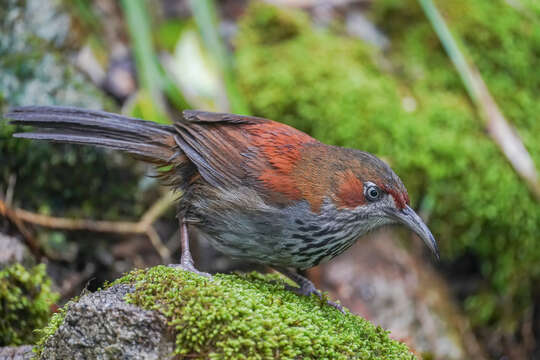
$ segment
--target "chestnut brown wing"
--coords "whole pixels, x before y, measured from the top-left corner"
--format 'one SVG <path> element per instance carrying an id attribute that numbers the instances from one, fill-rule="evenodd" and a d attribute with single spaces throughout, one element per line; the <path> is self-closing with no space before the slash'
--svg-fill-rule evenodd
<path id="1" fill-rule="evenodd" d="M 225 188 L 235 188 L 243 186 L 255 186 L 269 197 L 283 201 L 300 199 L 302 194 L 295 184 L 291 174 L 300 158 L 302 148 L 308 144 L 320 144 L 319 142 L 302 132 L 284 124 L 261 118 L 228 114 L 193 111 L 185 111 L 183 120 L 175 124 L 178 133 L 177 142 L 180 147 L 197 168 L 203 179 L 213 186 Z"/>

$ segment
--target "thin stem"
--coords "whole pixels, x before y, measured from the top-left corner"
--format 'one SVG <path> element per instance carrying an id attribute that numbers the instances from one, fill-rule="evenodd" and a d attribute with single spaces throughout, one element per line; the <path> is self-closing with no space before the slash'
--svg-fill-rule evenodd
<path id="1" fill-rule="evenodd" d="M 152 120 L 162 123 L 169 122 L 166 113 L 166 109 L 164 99 L 161 91 L 160 80 L 161 76 L 156 56 L 155 55 L 152 43 L 150 23 L 148 17 L 148 11 L 144 0 L 122 0 L 122 5 L 131 39 L 137 70 L 139 85 L 144 96 L 148 96 L 151 101 L 148 105 L 150 107 L 148 116 L 152 116 Z"/>
<path id="2" fill-rule="evenodd" d="M 226 47 L 219 34 L 218 27 L 218 22 L 215 5 L 213 0 L 190 0 L 190 4 L 194 18 L 205 46 L 219 67 L 223 77 L 231 112 L 243 114 L 248 114 L 249 112 L 247 105 L 237 86 L 232 56 Z"/>
<path id="3" fill-rule="evenodd" d="M 437 9 L 432 0 L 418 0 L 432 25 L 449 57 L 456 68 L 470 97 L 476 106 L 491 137 L 513 167 L 516 172 L 526 183 L 530 191 L 539 202 L 540 200 L 540 180 L 533 161 L 517 132 L 508 122 L 492 96 L 479 71 L 473 64 L 469 62 L 452 35 L 445 21 Z"/>

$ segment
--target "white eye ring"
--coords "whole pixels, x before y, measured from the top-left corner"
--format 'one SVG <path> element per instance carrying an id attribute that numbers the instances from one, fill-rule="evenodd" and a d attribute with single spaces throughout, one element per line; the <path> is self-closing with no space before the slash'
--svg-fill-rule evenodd
<path id="1" fill-rule="evenodd" d="M 372 183 L 366 183 L 364 194 L 364 195 L 367 200 L 372 202 L 380 199 L 382 195 L 382 191 L 379 187 Z"/>

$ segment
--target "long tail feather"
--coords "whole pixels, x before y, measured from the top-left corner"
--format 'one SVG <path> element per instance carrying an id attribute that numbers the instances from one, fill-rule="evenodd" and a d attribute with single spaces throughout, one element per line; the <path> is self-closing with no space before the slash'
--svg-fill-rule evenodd
<path id="1" fill-rule="evenodd" d="M 96 111 L 69 107 L 55 107 L 30 106 L 13 108 L 5 115 L 13 124 L 17 124 L 33 126 L 36 130 L 32 132 L 16 133 L 14 137 L 42 140 L 65 143 L 85 144 L 122 150 L 152 163 L 169 163 L 172 159 L 180 154 L 174 139 L 175 133 L 174 127 L 100 111 Z"/>

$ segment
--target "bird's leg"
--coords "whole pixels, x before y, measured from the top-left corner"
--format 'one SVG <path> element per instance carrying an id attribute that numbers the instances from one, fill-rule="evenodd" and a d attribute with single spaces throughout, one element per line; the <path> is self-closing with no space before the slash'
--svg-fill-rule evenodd
<path id="1" fill-rule="evenodd" d="M 291 286 L 287 284 L 284 286 L 289 290 L 299 295 L 308 296 L 308 297 L 314 294 L 322 300 L 323 296 L 322 294 L 309 279 L 297 273 L 286 268 L 280 267 L 273 267 L 278 271 L 292 280 L 300 286 L 298 287 Z M 328 300 L 326 302 L 331 306 L 337 309 L 343 313 L 345 313 L 342 305 Z"/>
<path id="2" fill-rule="evenodd" d="M 179 222 L 180 231 L 181 253 L 181 260 L 180 264 L 169 265 L 175 267 L 179 267 L 186 271 L 192 272 L 198 274 L 202 276 L 209 277 L 211 278 L 211 275 L 205 272 L 200 271 L 195 268 L 194 263 L 189 247 L 189 238 L 188 234 L 187 225 L 183 219 L 180 219 Z"/>

